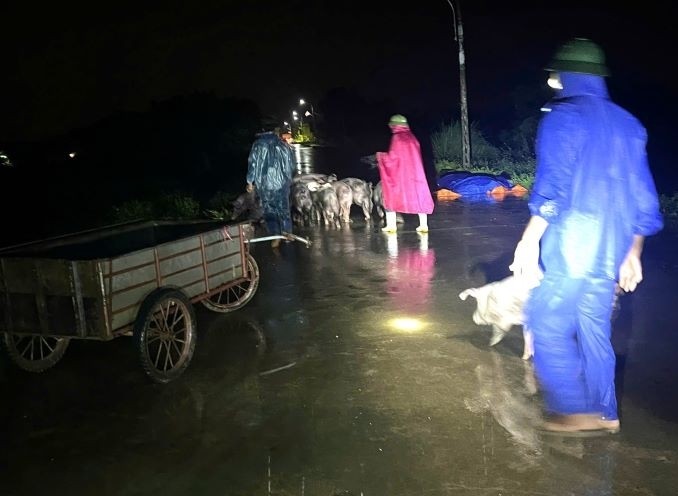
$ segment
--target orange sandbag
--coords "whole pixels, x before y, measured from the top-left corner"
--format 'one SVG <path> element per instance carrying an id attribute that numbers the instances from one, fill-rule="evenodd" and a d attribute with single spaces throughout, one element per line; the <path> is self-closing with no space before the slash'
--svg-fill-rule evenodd
<path id="1" fill-rule="evenodd" d="M 512 194 L 519 197 L 524 196 L 528 191 L 528 189 L 523 186 L 519 184 L 516 184 L 511 190 L 511 194 Z"/>
<path id="2" fill-rule="evenodd" d="M 521 197 L 525 195 L 528 190 L 520 185 L 516 185 L 509 189 L 503 186 L 498 186 L 492 189 L 489 194 L 496 200 L 503 200 L 507 196 L 514 196 Z"/>
<path id="3" fill-rule="evenodd" d="M 455 192 L 448 189 L 440 189 L 436 192 L 436 196 L 438 200 L 453 200 L 458 199 L 461 195 Z"/>

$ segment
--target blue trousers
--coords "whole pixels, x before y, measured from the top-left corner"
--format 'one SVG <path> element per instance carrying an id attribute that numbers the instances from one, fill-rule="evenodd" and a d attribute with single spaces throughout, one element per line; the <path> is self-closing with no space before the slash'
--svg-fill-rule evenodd
<path id="1" fill-rule="evenodd" d="M 284 188 L 280 190 L 268 190 L 260 191 L 260 197 L 262 202 L 263 216 L 270 235 L 278 235 L 282 232 L 292 233 L 292 225 L 289 201 L 289 188 Z"/>
<path id="2" fill-rule="evenodd" d="M 534 338 L 534 358 L 535 370 L 542 389 L 547 410 L 554 414 L 597 413 L 608 419 L 618 419 L 614 380 L 615 376 L 615 356 L 610 339 L 611 331 L 611 316 L 614 298 L 615 281 L 605 278 L 574 279 L 560 275 L 547 273 L 540 286 L 534 289 L 525 309 L 527 327 L 532 331 Z"/>

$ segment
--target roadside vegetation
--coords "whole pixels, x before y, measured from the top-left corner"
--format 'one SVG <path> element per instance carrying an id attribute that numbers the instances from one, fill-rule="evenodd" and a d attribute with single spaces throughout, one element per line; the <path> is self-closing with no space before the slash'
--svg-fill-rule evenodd
<path id="1" fill-rule="evenodd" d="M 433 134 L 431 139 L 436 170 L 438 174 L 448 171 L 458 171 L 465 170 L 469 172 L 508 176 L 514 184 L 519 184 L 530 190 L 534 182 L 536 162 L 534 152 L 534 141 L 536 134 L 536 119 L 526 119 L 511 130 L 502 134 L 500 143 L 496 145 L 488 141 L 475 123 L 470 125 L 470 138 L 472 145 L 472 166 L 466 169 L 462 167 L 461 132 L 461 124 L 457 121 L 442 124 Z M 678 226 L 678 192 L 660 195 L 660 207 L 667 224 Z"/>
<path id="2" fill-rule="evenodd" d="M 530 126 L 520 126 L 510 133 L 504 134 L 502 142 L 497 146 L 488 141 L 475 123 L 470 125 L 470 138 L 472 146 L 472 164 L 470 168 L 463 168 L 462 163 L 461 136 L 461 124 L 457 121 L 449 123 L 443 123 L 433 134 L 431 139 L 436 170 L 439 174 L 446 171 L 456 171 L 465 170 L 469 172 L 508 176 L 513 183 L 522 185 L 529 190 L 534 185 L 535 159 L 531 144 L 534 139 L 527 134 L 534 131 Z"/>
<path id="3" fill-rule="evenodd" d="M 4 187 L 0 200 L 3 211 L 13 213 L 6 217 L 0 244 L 4 245 L 48 237 L 114 223 L 142 220 L 231 219 L 234 201 L 244 188 L 247 159 L 253 137 L 260 131 L 265 118 L 253 102 L 218 97 L 214 95 L 197 93 L 154 103 L 148 111 L 115 114 L 82 128 L 40 143 L 2 143 L 0 147 L 0 182 Z M 476 122 L 471 125 L 472 164 L 468 172 L 501 175 L 530 190 L 533 186 L 535 170 L 534 143 L 539 115 L 534 115 L 534 109 L 548 97 L 531 90 L 517 92 L 514 108 L 515 121 L 502 133 L 485 134 Z M 324 119 L 318 121 L 317 137 L 306 122 L 289 137 L 300 143 L 330 143 L 359 152 L 371 150 L 376 141 L 388 139 L 382 126 L 372 126 L 391 114 L 391 105 L 383 102 L 371 103 L 354 94 L 340 91 L 332 94 L 322 103 Z M 462 170 L 460 122 L 441 122 L 430 136 L 436 173 Z M 668 224 L 678 224 L 678 192 L 660 196 L 661 207 Z M 358 120 L 350 118 L 359 112 L 367 117 Z M 34 203 L 34 211 L 24 207 Z"/>
<path id="4" fill-rule="evenodd" d="M 484 136 L 476 123 L 471 123 L 470 134 L 472 146 L 472 166 L 466 170 L 462 166 L 461 127 L 458 121 L 441 124 L 431 137 L 436 172 L 440 174 L 449 171 L 467 170 L 469 172 L 501 175 L 530 190 L 533 186 L 535 172 L 534 139 L 536 132 L 536 120 L 527 119 L 510 131 L 503 133 L 499 144 L 493 144 Z M 126 201 L 114 207 L 108 219 L 114 223 L 145 219 L 170 219 L 177 220 L 203 218 L 218 220 L 230 220 L 233 209 L 232 204 L 239 193 L 218 191 L 209 199 L 200 201 L 189 193 L 174 191 L 156 195 L 149 199 L 135 199 Z M 678 225 L 678 193 L 660 195 L 661 210 L 668 224 Z"/>
<path id="5" fill-rule="evenodd" d="M 660 195 L 660 204 L 661 210 L 665 217 L 665 221 L 675 226 L 678 226 L 678 192 L 674 192 L 674 193 L 670 195 L 664 194 Z"/>

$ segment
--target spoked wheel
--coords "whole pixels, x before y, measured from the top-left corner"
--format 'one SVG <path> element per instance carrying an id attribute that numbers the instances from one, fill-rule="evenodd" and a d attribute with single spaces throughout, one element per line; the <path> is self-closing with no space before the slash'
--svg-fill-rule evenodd
<path id="1" fill-rule="evenodd" d="M 259 269 L 257 263 L 251 254 L 247 254 L 247 272 L 245 276 L 245 280 L 205 299 L 201 300 L 204 306 L 210 310 L 217 312 L 224 313 L 230 312 L 243 306 L 252 299 L 259 285 Z"/>
<path id="2" fill-rule="evenodd" d="M 196 321 L 192 305 L 187 297 L 181 291 L 171 288 L 164 288 L 156 291 L 147 297 L 141 307 L 136 320 L 134 332 L 135 344 L 139 353 L 142 366 L 149 377 L 156 382 L 167 383 L 179 377 L 188 366 L 195 350 L 196 334 Z"/>
<path id="3" fill-rule="evenodd" d="M 2 346 L 9 357 L 17 366 L 24 370 L 37 373 L 42 372 L 52 367 L 58 363 L 63 356 L 69 344 L 70 339 L 36 335 L 28 336 L 5 333 L 2 339 Z"/>

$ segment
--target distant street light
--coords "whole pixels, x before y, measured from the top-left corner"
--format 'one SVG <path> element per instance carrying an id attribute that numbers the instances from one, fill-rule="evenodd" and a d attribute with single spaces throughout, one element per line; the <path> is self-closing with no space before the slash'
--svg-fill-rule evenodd
<path id="1" fill-rule="evenodd" d="M 316 120 L 316 116 L 313 105 L 309 101 L 308 105 L 310 106 L 310 112 L 307 110 L 304 115 L 308 117 L 309 116 L 311 116 L 313 121 L 314 133 L 317 124 Z M 299 99 L 299 103 L 302 107 L 308 103 L 302 98 Z"/>
<path id="2" fill-rule="evenodd" d="M 455 10 L 454 0 L 447 0 L 453 12 L 455 33 L 455 38 L 458 42 L 459 50 L 460 82 L 461 112 L 462 144 L 462 165 L 466 168 L 470 168 L 470 154 L 471 156 L 469 129 L 467 91 L 466 84 L 465 55 L 463 45 L 463 31 L 461 15 L 461 11 L 458 4 Z"/>

